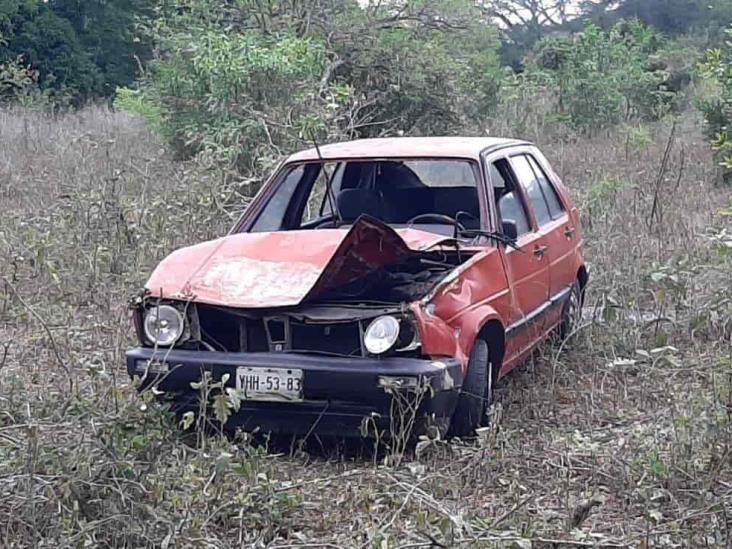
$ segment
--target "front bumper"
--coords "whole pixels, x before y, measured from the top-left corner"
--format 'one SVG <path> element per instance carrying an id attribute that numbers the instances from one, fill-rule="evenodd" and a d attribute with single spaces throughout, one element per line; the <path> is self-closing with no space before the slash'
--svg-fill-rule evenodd
<path id="1" fill-rule="evenodd" d="M 259 429 L 264 432 L 299 434 L 315 432 L 321 434 L 359 435 L 364 418 L 371 418 L 369 424 L 380 430 L 389 429 L 393 399 L 379 382 L 382 376 L 419 378 L 431 389 L 422 395 L 416 417 L 418 430 L 432 424 L 444 430 L 449 422 L 462 382 L 462 369 L 460 363 L 452 358 L 435 361 L 425 359 L 390 357 L 381 359 L 322 356 L 290 353 L 232 353 L 201 351 L 155 349 L 139 347 L 128 351 L 126 355 L 128 373 L 143 380 L 139 388 L 143 390 L 153 386 L 173 402 L 176 412 L 199 411 L 199 392 L 191 388 L 191 382 L 199 381 L 206 370 L 214 382 L 220 381 L 225 374 L 229 374 L 228 386 L 234 387 L 237 367 L 296 368 L 303 370 L 303 402 L 285 402 L 243 401 L 239 410 L 230 417 L 226 424 L 227 428 L 242 427 L 248 430 Z M 167 371 L 154 373 L 147 366 L 151 363 L 165 363 Z"/>

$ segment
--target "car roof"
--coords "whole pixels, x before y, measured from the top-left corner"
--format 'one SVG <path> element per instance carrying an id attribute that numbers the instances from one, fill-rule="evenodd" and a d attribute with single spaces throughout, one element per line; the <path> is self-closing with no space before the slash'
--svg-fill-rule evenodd
<path id="1" fill-rule="evenodd" d="M 489 137 L 393 137 L 364 139 L 328 144 L 319 146 L 319 153 L 315 147 L 295 153 L 288 158 L 288 162 L 307 161 L 317 160 L 321 157 L 327 160 L 346 159 L 389 158 L 458 158 L 479 160 L 481 153 L 489 149 L 494 149 L 512 145 L 524 145 L 528 142 L 513 139 Z"/>

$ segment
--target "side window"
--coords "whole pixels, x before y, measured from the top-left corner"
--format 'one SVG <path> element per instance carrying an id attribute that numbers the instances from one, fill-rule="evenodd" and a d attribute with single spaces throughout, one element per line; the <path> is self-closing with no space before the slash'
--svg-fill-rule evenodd
<path id="1" fill-rule="evenodd" d="M 531 230 L 526 210 L 522 199 L 515 187 L 515 182 L 507 159 L 501 159 L 490 164 L 489 169 L 489 179 L 494 190 L 497 208 L 501 221 L 515 221 L 517 228 L 517 232 L 519 236 L 527 233 Z"/>
<path id="2" fill-rule="evenodd" d="M 278 231 L 282 229 L 282 225 L 285 214 L 298 186 L 303 179 L 305 172 L 305 167 L 302 165 L 293 169 L 285 175 L 284 180 L 280 183 L 272 197 L 258 217 L 251 228 L 251 232 L 259 232 Z"/>
<path id="3" fill-rule="evenodd" d="M 530 164 L 533 169 L 545 198 L 548 205 L 549 211 L 552 219 L 557 219 L 564 212 L 564 208 L 554 187 L 536 160 L 531 156 L 527 156 Z"/>
<path id="4" fill-rule="evenodd" d="M 329 196 L 327 184 L 328 178 L 330 178 L 332 195 L 336 195 L 340 186 L 343 172 L 342 168 L 342 164 L 335 164 L 329 162 L 319 169 L 317 177 L 313 184 L 306 202 L 300 222 L 300 227 L 314 221 L 332 215 L 331 203 L 333 196 Z"/>
<path id="5" fill-rule="evenodd" d="M 549 210 L 549 207 L 540 186 L 539 181 L 530 164 L 526 155 L 516 155 L 511 160 L 517 177 L 520 183 L 525 189 L 539 225 L 544 225 L 552 220 L 552 216 Z"/>
<path id="6" fill-rule="evenodd" d="M 327 184 L 327 179 L 326 170 L 329 175 L 331 172 L 329 168 L 323 169 L 321 168 L 317 177 L 313 185 L 304 207 L 300 225 L 304 225 L 321 217 L 321 213 L 328 202 L 326 194 Z"/>

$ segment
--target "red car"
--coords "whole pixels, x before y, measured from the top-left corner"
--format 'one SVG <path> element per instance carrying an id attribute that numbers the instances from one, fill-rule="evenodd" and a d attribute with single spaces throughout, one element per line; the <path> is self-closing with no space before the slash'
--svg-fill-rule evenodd
<path id="1" fill-rule="evenodd" d="M 175 251 L 157 267 L 135 305 L 134 320 L 140 345 L 126 353 L 129 375 L 142 378 L 142 389 L 153 385 L 171 399 L 179 412 L 200 410 L 199 390 L 192 388 L 205 371 L 238 396 L 225 426 L 284 433 L 359 433 L 366 417 L 376 429 L 389 427 L 396 397 L 419 393 L 416 429 L 433 426 L 443 434 L 469 435 L 483 421 L 495 382 L 523 360 L 534 347 L 555 332 L 566 336 L 579 314 L 588 277 L 578 213 L 564 185 L 539 150 L 528 142 L 493 138 L 438 137 L 369 139 L 328 145 L 296 153 L 280 165 L 227 236 Z"/>

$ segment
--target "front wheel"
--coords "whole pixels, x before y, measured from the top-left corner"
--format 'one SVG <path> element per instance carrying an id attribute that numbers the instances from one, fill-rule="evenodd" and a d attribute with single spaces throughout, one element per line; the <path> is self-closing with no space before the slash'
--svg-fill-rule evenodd
<path id="1" fill-rule="evenodd" d="M 488 344 L 483 340 L 478 339 L 475 343 L 470 355 L 467 371 L 452 419 L 450 430 L 451 435 L 460 437 L 471 436 L 480 424 L 486 410 L 489 406 L 492 392 L 492 376 L 489 372 L 489 362 L 490 354 Z"/>
<path id="2" fill-rule="evenodd" d="M 583 298 L 582 291 L 579 281 L 575 280 L 571 287 L 569 296 L 563 307 L 561 321 L 558 332 L 560 340 L 565 340 L 579 327 L 581 319 Z"/>

